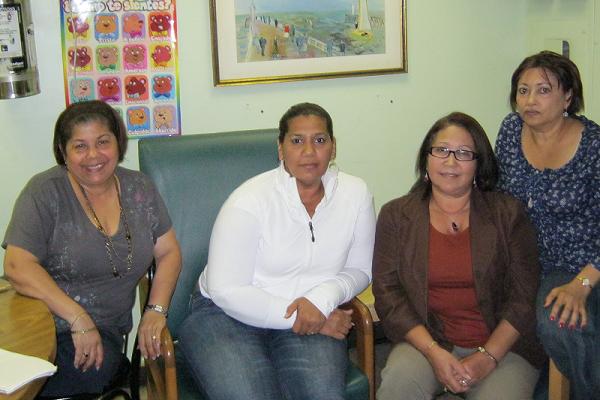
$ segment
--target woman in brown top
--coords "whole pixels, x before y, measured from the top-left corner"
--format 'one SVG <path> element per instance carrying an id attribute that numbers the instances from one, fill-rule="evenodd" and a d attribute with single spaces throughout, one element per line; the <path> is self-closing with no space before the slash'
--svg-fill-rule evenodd
<path id="1" fill-rule="evenodd" d="M 543 354 L 535 338 L 535 298 L 539 272 L 534 231 L 519 202 L 511 197 L 494 191 L 498 175 L 497 164 L 485 132 L 476 120 L 465 114 L 456 112 L 438 120 L 428 132 L 420 149 L 416 167 L 419 177 L 409 194 L 386 204 L 379 214 L 375 244 L 373 285 L 376 309 L 387 336 L 394 344 L 382 376 L 378 400 L 396 399 L 400 392 L 403 398 L 431 399 L 444 391 L 465 394 L 467 399 L 524 399 L 532 396 Z"/>

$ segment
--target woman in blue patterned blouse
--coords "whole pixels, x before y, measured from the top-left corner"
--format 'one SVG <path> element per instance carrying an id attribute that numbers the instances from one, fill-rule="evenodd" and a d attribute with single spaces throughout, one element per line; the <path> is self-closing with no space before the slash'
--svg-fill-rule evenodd
<path id="1" fill-rule="evenodd" d="M 526 58 L 512 74 L 510 102 L 514 112 L 508 115 L 502 123 L 496 143 L 496 150 L 500 165 L 500 188 L 523 201 L 537 230 L 540 259 L 543 275 L 537 302 L 538 334 L 548 354 L 571 382 L 572 399 L 598 399 L 600 392 L 600 294 L 597 285 L 600 280 L 600 126 L 578 114 L 583 109 L 584 103 L 581 79 L 576 65 L 567 58 L 552 52 L 544 51 Z"/>

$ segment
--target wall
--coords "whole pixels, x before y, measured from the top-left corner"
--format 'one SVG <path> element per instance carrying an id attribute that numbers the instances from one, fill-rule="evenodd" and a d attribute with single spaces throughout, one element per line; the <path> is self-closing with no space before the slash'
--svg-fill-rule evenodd
<path id="1" fill-rule="evenodd" d="M 318 102 L 332 114 L 338 142 L 338 163 L 342 169 L 365 178 L 374 194 L 377 209 L 385 202 L 406 192 L 414 180 L 413 168 L 416 151 L 424 134 L 435 119 L 453 110 L 462 110 L 474 115 L 494 138 L 501 118 L 508 112 L 509 75 L 525 53 L 525 4 L 520 0 L 504 0 L 408 1 L 408 74 L 348 78 L 253 86 L 213 88 L 208 1 L 178 0 L 182 120 L 183 132 L 187 134 L 267 127 L 275 127 L 281 114 L 292 104 L 302 101 Z M 60 41 L 58 1 L 32 0 L 42 94 L 30 98 L 0 101 L 2 188 L 0 192 L 0 237 L 4 235 L 17 194 L 32 175 L 53 165 L 51 150 L 53 124 L 64 103 Z M 132 141 L 124 166 L 137 169 L 137 143 Z"/>
<path id="2" fill-rule="evenodd" d="M 570 43 L 570 58 L 577 64 L 580 71 L 584 87 L 585 105 L 585 115 L 596 121 L 600 121 L 600 0 L 529 0 L 527 8 L 527 46 L 529 54 L 546 48 L 560 52 L 560 44 L 564 39 Z"/>

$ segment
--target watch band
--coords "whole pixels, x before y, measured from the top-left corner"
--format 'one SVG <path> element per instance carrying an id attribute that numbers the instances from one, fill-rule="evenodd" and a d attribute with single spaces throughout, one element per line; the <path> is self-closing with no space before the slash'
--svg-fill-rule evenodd
<path id="1" fill-rule="evenodd" d="M 145 311 L 154 311 L 159 313 L 165 316 L 165 319 L 168 315 L 168 310 L 167 308 L 160 305 L 154 304 L 147 304 L 144 308 Z"/>

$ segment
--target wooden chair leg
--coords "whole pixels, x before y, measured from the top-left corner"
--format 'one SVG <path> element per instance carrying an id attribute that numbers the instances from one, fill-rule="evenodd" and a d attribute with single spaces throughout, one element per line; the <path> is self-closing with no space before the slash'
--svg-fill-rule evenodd
<path id="1" fill-rule="evenodd" d="M 367 306 L 356 297 L 349 302 L 340 307 L 353 310 L 352 321 L 355 325 L 356 337 L 356 348 L 359 367 L 367 377 L 369 384 L 369 400 L 375 400 L 375 372 L 374 349 L 374 343 L 373 322 L 371 314 Z"/>
<path id="2" fill-rule="evenodd" d="M 569 400 L 569 382 L 567 378 L 558 370 L 552 359 L 550 359 L 549 372 L 549 400 Z"/>

